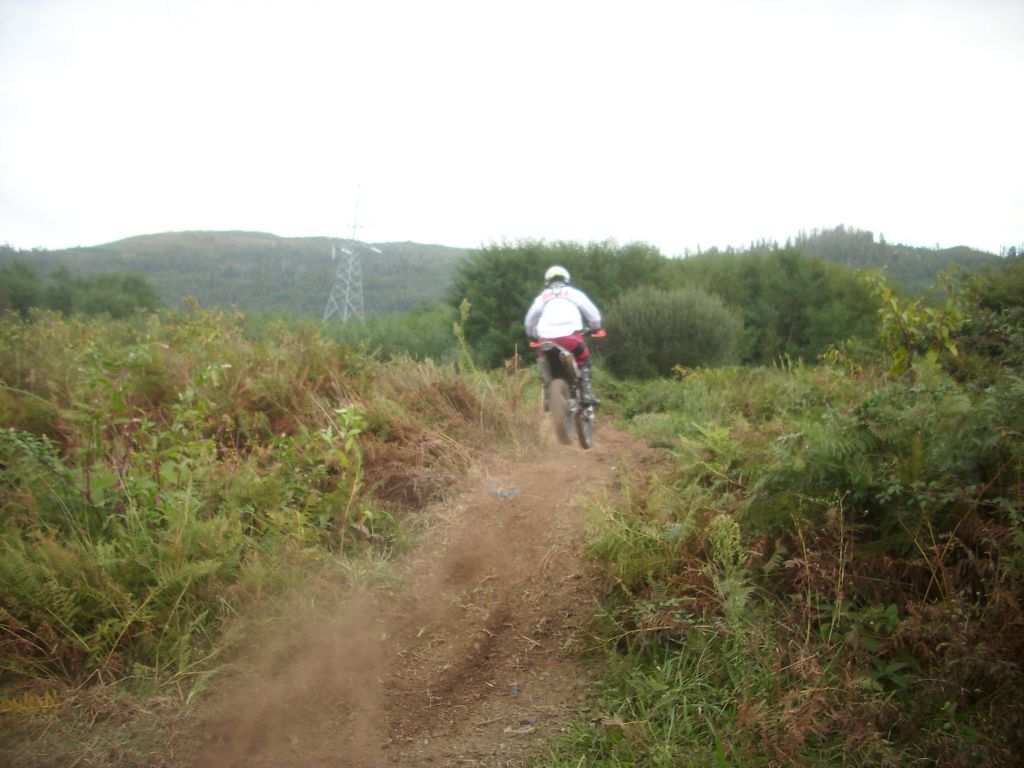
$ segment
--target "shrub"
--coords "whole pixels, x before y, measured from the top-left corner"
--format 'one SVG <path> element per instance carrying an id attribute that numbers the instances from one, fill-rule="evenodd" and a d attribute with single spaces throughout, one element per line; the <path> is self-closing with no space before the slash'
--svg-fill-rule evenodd
<path id="1" fill-rule="evenodd" d="M 602 356 L 613 373 L 624 376 L 649 377 L 669 374 L 675 366 L 692 367 L 723 365 L 738 361 L 743 322 L 719 299 L 695 288 L 664 290 L 644 286 L 625 293 L 608 308 L 606 324 L 611 332 L 602 345 Z"/>

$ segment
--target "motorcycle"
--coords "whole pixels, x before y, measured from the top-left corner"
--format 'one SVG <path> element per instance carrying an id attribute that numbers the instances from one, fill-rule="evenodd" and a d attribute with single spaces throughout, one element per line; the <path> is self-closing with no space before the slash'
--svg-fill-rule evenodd
<path id="1" fill-rule="evenodd" d="M 589 449 L 593 444 L 593 424 L 595 413 L 594 404 L 583 404 L 580 369 L 571 351 L 551 340 L 537 339 L 530 341 L 530 347 L 540 350 L 538 363 L 542 368 L 542 378 L 548 382 L 548 399 L 550 416 L 556 436 L 562 444 L 571 444 L 575 434 L 582 448 Z M 585 330 L 584 334 L 598 338 L 606 336 L 605 329 Z M 545 376 L 544 367 L 548 370 Z"/>

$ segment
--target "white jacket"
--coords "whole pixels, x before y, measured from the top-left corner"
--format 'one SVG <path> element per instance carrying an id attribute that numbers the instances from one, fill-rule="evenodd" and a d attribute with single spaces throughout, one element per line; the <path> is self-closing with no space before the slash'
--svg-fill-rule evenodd
<path id="1" fill-rule="evenodd" d="M 584 317 L 590 327 L 595 329 L 601 327 L 601 313 L 585 293 L 575 288 L 555 281 L 537 296 L 526 315 L 524 324 L 527 337 L 552 338 L 561 338 L 583 329 Z"/>

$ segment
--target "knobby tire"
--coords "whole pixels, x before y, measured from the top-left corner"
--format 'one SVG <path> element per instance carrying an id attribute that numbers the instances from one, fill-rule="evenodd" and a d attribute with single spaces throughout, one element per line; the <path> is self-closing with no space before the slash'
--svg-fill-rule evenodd
<path id="1" fill-rule="evenodd" d="M 550 384 L 550 412 L 555 433 L 559 441 L 563 444 L 571 444 L 572 440 L 574 414 L 570 406 L 570 397 L 568 384 L 562 379 L 554 379 Z"/>
<path id="2" fill-rule="evenodd" d="M 578 411 L 575 415 L 575 423 L 577 436 L 580 444 L 583 449 L 590 449 L 593 445 L 593 423 L 592 418 L 587 418 L 582 411 Z"/>

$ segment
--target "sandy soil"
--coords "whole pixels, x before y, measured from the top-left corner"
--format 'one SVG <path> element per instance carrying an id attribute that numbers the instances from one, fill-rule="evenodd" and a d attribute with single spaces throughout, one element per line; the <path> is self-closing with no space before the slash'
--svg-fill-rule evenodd
<path id="1" fill-rule="evenodd" d="M 294 621 L 285 635 L 262 639 L 236 666 L 237 670 L 201 708 L 169 763 L 198 768 L 285 766 L 364 768 L 392 764 L 404 766 L 521 766 L 545 741 L 580 715 L 593 674 L 574 648 L 594 611 L 597 586 L 593 571 L 582 556 L 585 500 L 601 494 L 622 468 L 638 461 L 642 450 L 628 437 L 601 424 L 592 451 L 553 442 L 525 461 L 491 459 L 468 477 L 456 501 L 433 511 L 423 542 L 399 564 L 400 583 L 390 591 L 353 595 L 340 609 Z"/>

